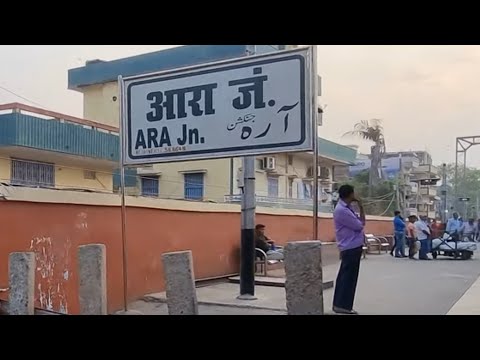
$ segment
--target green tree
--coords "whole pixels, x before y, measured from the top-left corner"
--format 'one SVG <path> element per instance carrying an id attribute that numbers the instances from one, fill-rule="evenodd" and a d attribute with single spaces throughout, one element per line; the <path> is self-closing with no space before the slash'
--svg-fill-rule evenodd
<path id="1" fill-rule="evenodd" d="M 395 210 L 397 210 L 397 204 L 395 197 L 394 182 L 390 180 L 384 181 L 380 181 L 377 185 L 371 186 L 369 184 L 369 170 L 364 170 L 358 174 L 349 181 L 347 183 L 354 186 L 356 195 L 362 199 L 367 214 L 372 215 L 393 216 Z"/>
<path id="2" fill-rule="evenodd" d="M 381 120 L 377 119 L 372 119 L 370 120 L 363 120 L 354 125 L 354 130 L 344 134 L 344 136 L 354 136 L 375 143 L 371 147 L 371 164 L 369 176 L 369 185 L 374 186 L 378 184 L 381 179 L 380 175 L 381 161 L 386 149 L 384 133 Z"/>
<path id="3" fill-rule="evenodd" d="M 456 211 L 465 216 L 465 203 L 457 201 L 459 197 L 470 199 L 466 206 L 468 217 L 472 216 L 476 217 L 477 211 L 480 211 L 480 209 L 476 209 L 478 196 L 480 200 L 480 169 L 470 167 L 466 167 L 465 176 L 463 174 L 463 167 L 459 165 L 457 183 L 455 181 L 455 164 L 447 164 L 446 168 L 447 186 L 447 207 L 450 211 L 453 206 L 453 210 Z M 457 194 L 455 194 L 455 183 L 457 189 Z M 439 188 L 443 191 L 443 186 Z M 443 166 L 439 166 L 440 170 Z"/>

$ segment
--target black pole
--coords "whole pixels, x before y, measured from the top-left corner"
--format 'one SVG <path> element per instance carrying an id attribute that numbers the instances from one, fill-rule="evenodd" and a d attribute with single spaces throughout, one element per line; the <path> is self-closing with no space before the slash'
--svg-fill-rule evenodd
<path id="1" fill-rule="evenodd" d="M 254 266 L 255 256 L 254 233 L 254 229 L 241 229 L 241 255 L 240 278 L 240 296 L 245 297 L 243 298 L 250 296 L 254 297 L 255 293 L 255 285 Z"/>
<path id="2" fill-rule="evenodd" d="M 250 156 L 243 159 L 243 168 L 244 184 L 242 200 L 242 212 L 241 235 L 241 255 L 240 278 L 240 294 L 238 298 L 242 300 L 255 300 L 255 242 L 254 238 L 255 230 L 255 208 L 256 204 L 255 193 L 255 157 Z"/>

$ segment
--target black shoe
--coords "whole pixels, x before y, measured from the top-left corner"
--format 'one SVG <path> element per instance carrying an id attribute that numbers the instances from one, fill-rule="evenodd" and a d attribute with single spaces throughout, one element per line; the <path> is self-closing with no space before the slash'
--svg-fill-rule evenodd
<path id="1" fill-rule="evenodd" d="M 419 258 L 419 260 L 431 260 L 431 259 L 427 257 L 425 258 Z"/>
<path id="2" fill-rule="evenodd" d="M 339 307 L 333 306 L 332 311 L 338 314 L 355 315 L 359 315 L 357 314 L 359 313 L 354 310 L 353 309 L 351 310 L 344 309 Z"/>

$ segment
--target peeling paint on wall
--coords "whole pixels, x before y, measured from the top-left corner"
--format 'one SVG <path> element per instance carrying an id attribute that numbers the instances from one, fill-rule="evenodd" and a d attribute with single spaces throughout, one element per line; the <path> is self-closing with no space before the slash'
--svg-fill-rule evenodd
<path id="1" fill-rule="evenodd" d="M 87 213 L 83 212 L 80 212 L 77 216 L 76 222 L 75 223 L 75 227 L 78 229 L 83 229 L 87 230 L 88 228 L 88 224 L 87 219 L 88 221 L 88 217 Z"/>
<path id="2" fill-rule="evenodd" d="M 71 245 L 70 239 L 58 242 L 57 245 L 63 243 L 61 250 L 55 252 L 54 241 L 51 237 L 41 236 L 31 239 L 30 250 L 34 252 L 36 258 L 37 290 L 36 299 L 39 303 L 41 308 L 52 311 L 64 313 L 68 313 L 68 304 L 64 285 L 72 275 L 69 266 L 69 253 Z"/>

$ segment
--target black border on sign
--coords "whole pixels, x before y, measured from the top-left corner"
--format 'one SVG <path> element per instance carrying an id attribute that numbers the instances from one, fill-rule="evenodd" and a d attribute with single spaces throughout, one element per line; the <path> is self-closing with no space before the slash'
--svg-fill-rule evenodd
<path id="1" fill-rule="evenodd" d="M 127 122 L 126 126 L 127 134 L 127 147 L 129 159 L 133 160 L 152 159 L 160 159 L 177 158 L 173 161 L 185 161 L 184 157 L 190 155 L 197 155 L 219 153 L 223 153 L 222 157 L 228 157 L 232 155 L 232 152 L 260 149 L 272 149 L 272 152 L 279 148 L 295 146 L 303 144 L 307 140 L 306 133 L 306 119 L 305 96 L 305 58 L 301 55 L 292 55 L 278 58 L 261 60 L 239 64 L 230 65 L 219 68 L 211 68 L 192 72 L 187 69 L 182 73 L 153 79 L 141 80 L 128 84 L 126 89 L 127 101 Z M 294 142 L 270 144 L 245 146 L 217 149 L 202 150 L 182 152 L 180 156 L 178 153 L 150 154 L 139 156 L 133 156 L 132 150 L 131 113 L 131 88 L 137 85 L 140 85 L 187 77 L 192 77 L 211 73 L 220 72 L 259 65 L 270 64 L 291 60 L 299 60 L 301 77 L 300 81 L 301 123 L 301 133 L 300 140 Z M 239 58 L 232 61 L 240 61 L 244 62 L 247 58 Z M 195 158 L 195 160 L 203 160 L 200 158 Z M 239 157 L 243 154 L 235 154 Z M 205 65 L 210 67 L 212 65 Z"/>

